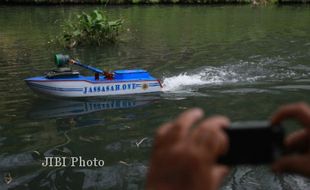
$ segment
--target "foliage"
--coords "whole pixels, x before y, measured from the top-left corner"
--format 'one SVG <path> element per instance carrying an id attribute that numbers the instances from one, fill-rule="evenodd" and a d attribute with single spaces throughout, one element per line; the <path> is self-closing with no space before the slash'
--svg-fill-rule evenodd
<path id="1" fill-rule="evenodd" d="M 66 46 L 72 47 L 81 44 L 94 44 L 101 45 L 105 43 L 110 42 L 114 43 L 119 35 L 120 30 L 122 26 L 123 20 L 119 19 L 111 21 L 110 22 L 107 16 L 103 11 L 95 10 L 89 14 L 84 12 L 81 14 L 77 15 L 75 19 L 67 21 L 63 28 L 63 33 L 60 37 L 60 41 L 64 42 Z"/>
<path id="2" fill-rule="evenodd" d="M 252 4 L 255 5 L 264 5 L 271 4 L 275 4 L 279 3 L 279 0 L 252 0 Z"/>

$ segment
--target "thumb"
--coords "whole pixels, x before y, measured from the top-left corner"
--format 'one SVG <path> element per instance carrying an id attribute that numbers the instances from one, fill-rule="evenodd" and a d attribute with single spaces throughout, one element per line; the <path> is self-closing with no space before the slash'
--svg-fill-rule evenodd
<path id="1" fill-rule="evenodd" d="M 310 177 L 310 163 L 309 165 L 310 158 L 310 154 L 306 155 L 297 155 L 285 156 L 281 158 L 272 165 L 272 170 L 276 172 L 291 172 L 303 175 L 309 177 Z"/>

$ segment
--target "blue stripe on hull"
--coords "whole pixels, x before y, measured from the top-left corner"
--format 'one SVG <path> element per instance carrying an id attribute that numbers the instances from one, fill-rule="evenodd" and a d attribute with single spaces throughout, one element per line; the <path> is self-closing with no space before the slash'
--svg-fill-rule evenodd
<path id="1" fill-rule="evenodd" d="M 47 90 L 58 91 L 75 92 L 82 92 L 83 90 L 83 88 L 60 88 L 47 86 L 34 83 L 30 83 L 29 81 L 28 85 L 33 87 Z M 148 87 L 154 87 L 159 86 L 161 85 L 157 83 L 153 83 L 148 85 L 150 86 Z M 142 87 L 142 84 L 135 84 L 138 88 Z"/>
<path id="2" fill-rule="evenodd" d="M 39 88 L 47 90 L 60 91 L 65 91 L 78 92 L 83 91 L 83 88 L 59 88 L 47 86 L 33 83 L 28 83 L 29 86 L 32 86 L 36 88 Z"/>

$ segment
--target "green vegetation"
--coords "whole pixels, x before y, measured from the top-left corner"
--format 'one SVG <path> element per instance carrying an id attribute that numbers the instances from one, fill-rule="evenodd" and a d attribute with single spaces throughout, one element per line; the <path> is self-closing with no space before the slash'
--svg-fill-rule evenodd
<path id="1" fill-rule="evenodd" d="M 176 4 L 176 3 L 181 4 L 214 4 L 218 3 L 225 4 L 249 4 L 258 5 L 273 4 L 277 3 L 281 4 L 290 3 L 310 3 L 310 0 L 13 0 L 7 1 L 9 0 L 2 2 L 0 2 L 1 3 L 20 3 L 25 4 L 29 3 L 36 4 L 173 4 L 171 3 Z"/>
<path id="2" fill-rule="evenodd" d="M 67 21 L 63 28 L 63 34 L 58 37 L 59 41 L 64 43 L 64 45 L 71 47 L 81 44 L 94 44 L 101 45 L 108 42 L 113 43 L 117 40 L 123 21 L 120 19 L 110 21 L 107 16 L 103 11 L 95 10 L 88 14 L 84 12 L 81 14 L 77 15 L 75 19 Z"/>

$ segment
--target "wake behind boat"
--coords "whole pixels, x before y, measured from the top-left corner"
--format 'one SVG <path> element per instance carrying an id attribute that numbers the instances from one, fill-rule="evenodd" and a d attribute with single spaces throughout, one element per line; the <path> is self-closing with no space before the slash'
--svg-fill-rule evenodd
<path id="1" fill-rule="evenodd" d="M 58 69 L 49 72 L 44 76 L 33 77 L 25 79 L 25 81 L 30 88 L 37 93 L 61 97 L 87 97 L 125 95 L 149 93 L 159 92 L 162 90 L 162 86 L 159 80 L 150 75 L 147 71 L 141 69 L 133 70 L 117 70 L 111 73 L 86 65 L 82 64 L 78 61 L 70 58 L 66 55 L 57 54 L 55 58 Z M 69 64 L 76 65 L 94 72 L 94 76 L 86 76 L 80 75 L 80 73 L 64 66 Z"/>

